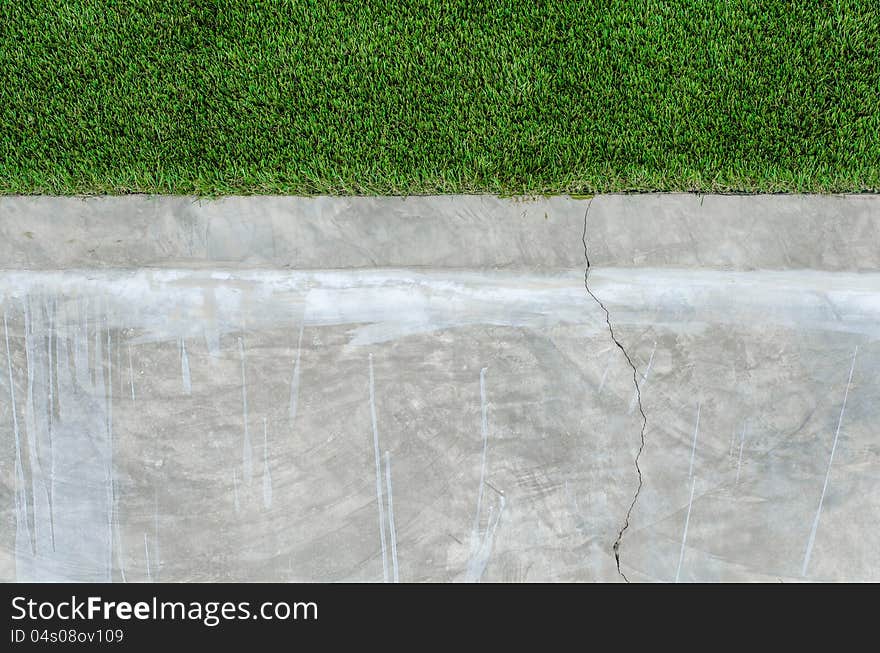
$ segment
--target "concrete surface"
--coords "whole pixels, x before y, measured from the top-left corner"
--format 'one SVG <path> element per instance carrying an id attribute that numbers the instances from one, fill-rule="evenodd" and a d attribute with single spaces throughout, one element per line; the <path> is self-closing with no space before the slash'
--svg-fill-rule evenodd
<path id="1" fill-rule="evenodd" d="M 589 201 L 558 198 L 5 198 L 0 200 L 0 296 L 3 308 L 3 354 L 0 356 L 0 579 L 90 581 L 880 581 L 880 197 L 601 196 Z M 591 263 L 589 287 L 608 310 L 615 337 L 637 369 L 641 408 L 631 368 L 612 338 L 603 311 L 584 288 L 584 234 Z M 638 459 L 643 483 L 620 541 L 620 574 L 613 548 L 638 488 L 637 457 L 645 417 L 645 447 Z"/>

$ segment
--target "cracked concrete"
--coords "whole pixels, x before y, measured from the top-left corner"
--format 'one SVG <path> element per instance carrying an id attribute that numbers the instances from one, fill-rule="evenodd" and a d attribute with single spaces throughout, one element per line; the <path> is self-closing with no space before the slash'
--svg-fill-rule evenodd
<path id="1" fill-rule="evenodd" d="M 582 236 L 585 262 L 584 279 L 584 287 L 590 296 L 603 311 L 610 338 L 614 344 L 621 352 L 627 364 L 631 368 L 636 401 L 642 421 L 639 436 L 639 446 L 634 458 L 634 464 L 637 476 L 637 485 L 631 502 L 624 517 L 623 523 L 612 546 L 618 574 L 629 584 L 629 579 L 621 569 L 620 556 L 620 548 L 623 537 L 629 526 L 632 512 L 638 500 L 643 484 L 643 477 L 639 462 L 645 446 L 645 433 L 647 426 L 647 418 L 643 407 L 637 369 L 625 347 L 615 336 L 614 329 L 609 311 L 602 301 L 596 296 L 590 287 L 589 280 L 591 265 L 587 240 L 589 214 L 593 199 L 589 199 L 584 216 L 584 226 Z"/>
<path id="2" fill-rule="evenodd" d="M 491 197 L 391 198 L 231 198 L 203 203 L 188 198 L 0 199 L 0 290 L 4 320 L 0 408 L 0 574 L 2 580 L 234 581 L 619 581 L 877 580 L 880 454 L 877 429 L 880 362 L 880 197 L 826 197 L 645 195 L 503 200 Z"/>

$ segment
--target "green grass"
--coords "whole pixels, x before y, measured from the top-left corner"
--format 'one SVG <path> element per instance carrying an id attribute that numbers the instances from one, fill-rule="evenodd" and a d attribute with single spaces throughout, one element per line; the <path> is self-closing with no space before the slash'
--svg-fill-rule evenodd
<path id="1" fill-rule="evenodd" d="M 612 1 L 314 1 L 51 0 L 31 3 L 5 0 L 0 8 L 0 193 L 90 194 L 140 192 L 218 194 L 241 193 L 355 194 L 485 192 L 507 194 L 586 193 L 633 190 L 743 191 L 860 191 L 880 189 L 880 5 L 878 1 L 686 0 L 664 2 Z"/>

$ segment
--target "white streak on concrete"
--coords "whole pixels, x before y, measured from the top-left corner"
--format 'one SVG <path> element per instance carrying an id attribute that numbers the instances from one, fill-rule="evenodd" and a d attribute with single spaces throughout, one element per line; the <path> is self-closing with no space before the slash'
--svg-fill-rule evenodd
<path id="1" fill-rule="evenodd" d="M 44 348 L 37 348 L 34 333 L 42 328 L 38 315 L 32 316 L 30 307 L 31 297 L 24 297 L 24 327 L 27 380 L 27 387 L 25 421 L 26 439 L 32 489 L 33 545 L 35 560 L 49 554 L 52 549 L 52 516 L 50 507 L 48 483 L 43 474 L 40 459 L 40 451 L 47 443 L 40 441 L 48 437 L 48 413 L 44 373 Z M 39 375 L 40 392 L 35 395 L 35 384 Z M 39 325 L 39 329 L 35 327 L 35 322 Z"/>
<path id="2" fill-rule="evenodd" d="M 699 429 L 700 418 L 701 410 L 701 403 L 698 403 L 697 413 L 692 446 L 692 452 L 691 452 L 689 469 L 688 478 L 693 478 L 693 472 L 696 447 Z"/>
<path id="3" fill-rule="evenodd" d="M 108 511 L 109 525 L 109 532 L 111 539 L 109 543 L 109 560 L 110 570 L 108 575 L 112 578 L 112 563 L 113 551 L 118 541 L 118 530 L 116 530 L 115 518 L 116 508 L 113 456 L 113 432 L 112 409 L 113 390 L 112 363 L 112 341 L 109 329 L 107 335 L 107 363 L 108 367 L 106 408 L 107 418 L 108 448 L 108 486 L 110 511 Z M 117 556 L 123 580 L 124 580 L 124 572 L 122 572 L 121 553 L 117 551 Z M 113 537 L 115 531 L 116 539 Z"/>
<path id="4" fill-rule="evenodd" d="M 649 361 L 642 379 L 645 384 L 648 381 L 651 370 L 652 370 L 653 362 L 655 356 L 657 345 L 656 340 L 653 344 L 652 350 L 649 359 Z"/>
<path id="5" fill-rule="evenodd" d="M 29 347 L 34 365 L 29 374 L 32 378 L 29 383 L 29 399 L 31 403 L 34 449 L 33 476 L 40 491 L 34 490 L 34 519 L 39 521 L 43 528 L 42 541 L 38 540 L 35 531 L 34 539 L 37 546 L 48 553 L 55 551 L 55 523 L 52 502 L 52 463 L 54 459 L 52 442 L 51 357 L 51 340 L 44 337 L 45 329 L 41 302 L 37 301 L 30 329 Z M 43 471 L 47 450 L 50 475 L 47 479 Z"/>
<path id="6" fill-rule="evenodd" d="M 268 439 L 267 418 L 263 417 L 264 435 L 264 444 L 263 451 L 264 455 L 262 481 L 263 503 L 265 509 L 270 509 L 272 505 L 272 482 L 268 460 Z"/>
<path id="7" fill-rule="evenodd" d="M 696 479 L 693 477 L 691 485 L 690 495 L 683 532 L 679 559 L 675 577 L 675 583 L 679 582 L 680 575 L 684 559 L 687 534 L 688 534 L 689 522 L 694 494 Z"/>
<path id="8" fill-rule="evenodd" d="M 16 580 L 24 582 L 110 582 L 117 539 L 114 524 L 115 489 L 112 483 L 112 339 L 108 333 L 106 342 L 103 327 L 109 320 L 99 316 L 95 321 L 95 361 L 90 367 L 88 355 L 88 310 L 86 302 L 64 304 L 59 320 L 72 326 L 73 342 L 69 343 L 67 334 L 50 328 L 46 339 L 42 311 L 33 311 L 26 303 L 24 315 L 26 323 L 24 346 L 29 368 L 27 420 L 31 481 L 35 489 L 33 527 L 26 536 L 18 537 L 28 526 L 27 503 L 16 502 L 18 520 L 15 552 Z M 52 339 L 57 345 L 55 374 L 50 374 Z M 71 347 L 77 368 L 73 370 L 68 361 Z M 32 546 L 23 546 L 33 532 L 36 536 Z M 19 444 L 23 454 L 24 441 L 19 433 Z M 43 471 L 47 467 L 51 470 L 47 478 Z M 106 343 L 108 360 L 103 360 Z M 105 364 L 109 378 L 105 384 Z M 8 342 L 8 317 L 5 325 Z M 57 416 L 52 415 L 57 401 Z"/>
<path id="9" fill-rule="evenodd" d="M 566 495 L 571 503 L 573 509 L 572 516 L 575 520 L 575 527 L 578 532 L 584 534 L 584 517 L 580 507 L 576 492 L 571 489 L 569 481 L 566 479 L 564 483 L 564 490 Z"/>
<path id="10" fill-rule="evenodd" d="M 388 503 L 389 529 L 391 549 L 393 580 L 394 583 L 399 583 L 399 575 L 397 549 L 397 543 L 393 504 L 393 496 L 391 470 L 390 452 L 385 451 L 385 468 L 387 489 Z"/>
<path id="11" fill-rule="evenodd" d="M 190 395 L 192 393 L 192 389 L 190 367 L 188 356 L 186 349 L 185 339 L 181 337 L 180 342 L 181 372 L 182 376 L 183 390 L 186 395 Z"/>
<path id="12" fill-rule="evenodd" d="M 55 550 L 54 517 L 55 495 L 55 458 L 53 440 L 53 429 L 55 405 L 55 376 L 54 372 L 57 359 L 57 350 L 53 361 L 53 345 L 56 341 L 54 314 L 55 310 L 54 301 L 50 304 L 47 299 L 46 306 L 46 311 L 49 324 L 47 335 L 48 365 L 48 437 L 50 464 L 49 497 L 52 532 L 51 533 L 53 554 Z"/>
<path id="13" fill-rule="evenodd" d="M 247 396 L 246 372 L 245 365 L 245 354 L 243 340 L 240 336 L 238 341 L 241 364 L 242 386 L 242 405 L 244 432 L 242 450 L 242 460 L 243 476 L 245 484 L 249 486 L 252 482 L 253 472 L 253 453 L 251 440 L 249 430 L 249 423 Z"/>
<path id="14" fill-rule="evenodd" d="M 15 468 L 16 538 L 15 543 L 17 570 L 20 574 L 20 568 L 21 553 L 26 550 L 29 555 L 33 553 L 27 505 L 27 494 L 23 469 L 21 438 L 18 421 L 14 387 L 14 380 L 6 312 L 4 310 L 4 328 L 9 380 L 9 386 L 16 456 L 15 461 Z"/>
<path id="15" fill-rule="evenodd" d="M 373 359 L 372 354 L 369 354 L 369 392 L 374 451 L 375 463 L 377 501 L 379 513 L 379 525 L 383 567 L 383 579 L 386 584 L 389 580 L 385 526 L 385 520 L 382 485 L 381 461 L 375 402 Z"/>
<path id="16" fill-rule="evenodd" d="M 89 372 L 89 355 L 88 348 L 89 344 L 88 335 L 87 308 L 87 299 L 77 302 L 78 316 L 79 320 L 74 329 L 74 370 L 76 382 L 74 386 L 75 392 L 78 393 L 83 389 L 88 388 L 91 384 Z"/>
<path id="17" fill-rule="evenodd" d="M 116 367 L 118 371 L 119 381 L 119 391 L 120 395 L 124 392 L 125 388 L 124 377 L 122 373 L 122 340 L 121 336 L 117 339 L 116 352 Z"/>
<path id="18" fill-rule="evenodd" d="M 614 351 L 611 351 L 608 356 L 605 368 L 603 372 L 597 394 L 601 394 L 604 388 L 614 355 Z"/>
<path id="19" fill-rule="evenodd" d="M 104 384 L 104 368 L 103 351 L 100 326 L 96 319 L 95 330 L 95 341 L 94 364 L 87 357 L 85 362 L 87 375 L 94 370 L 94 378 L 92 391 L 97 401 L 104 405 L 106 401 L 106 390 Z M 106 420 L 106 414 L 101 416 Z"/>
<path id="20" fill-rule="evenodd" d="M 485 375 L 488 368 L 484 367 L 480 372 L 481 416 L 481 429 L 482 443 L 481 468 L 477 499 L 477 506 L 471 536 L 471 548 L 465 577 L 467 582 L 479 582 L 488 563 L 491 553 L 495 530 L 499 521 L 505 505 L 505 498 L 502 493 L 500 497 L 500 507 L 496 515 L 494 506 L 490 506 L 486 529 L 481 535 L 479 526 L 481 514 L 487 464 L 488 436 L 488 406 L 486 398 Z"/>
<path id="21" fill-rule="evenodd" d="M 736 478 L 735 483 L 738 485 L 740 479 L 740 475 L 743 453 L 746 431 L 746 422 L 744 422 L 741 435 L 740 442 L 739 453 L 737 465 Z"/>
<path id="22" fill-rule="evenodd" d="M 144 536 L 145 565 L 147 579 L 149 582 L 153 582 L 151 570 L 150 557 L 149 552 L 148 539 L 145 531 Z"/>
<path id="23" fill-rule="evenodd" d="M 124 553 L 121 544 L 121 536 L 120 532 L 118 499 L 116 499 L 113 506 L 113 510 L 115 530 L 115 546 L 117 553 L 117 560 L 121 579 L 123 583 L 127 583 L 125 572 L 125 565 L 123 555 Z M 115 490 L 114 484 L 111 481 L 111 494 L 115 497 L 117 496 Z"/>
<path id="24" fill-rule="evenodd" d="M 131 395 L 132 402 L 136 400 L 134 380 L 134 376 L 132 358 L 132 354 L 131 345 L 128 345 L 128 357 L 129 375 Z"/>
<path id="25" fill-rule="evenodd" d="M 25 361 L 27 376 L 24 423 L 27 437 L 26 443 L 31 474 L 32 496 L 34 514 L 33 535 L 35 548 L 39 549 L 40 533 L 40 520 L 36 517 L 37 510 L 38 483 L 39 473 L 34 470 L 38 464 L 36 456 L 36 433 L 34 395 L 34 379 L 35 373 L 31 350 L 33 345 L 32 338 L 32 324 L 30 318 L 30 298 L 25 296 L 23 309 L 24 321 Z"/>
<path id="26" fill-rule="evenodd" d="M 117 562 L 122 582 L 126 584 L 124 553 L 121 544 L 121 527 L 119 521 L 119 502 L 116 488 L 113 464 L 113 396 L 112 373 L 112 337 L 108 326 L 107 338 L 108 360 L 108 381 L 107 385 L 108 393 L 107 405 L 110 466 L 109 474 L 110 482 L 111 508 L 110 513 L 113 519 L 112 528 L 114 535 L 114 541 L 113 545 L 117 553 Z M 120 365 L 121 347 L 117 342 L 117 373 L 120 378 L 120 388 L 124 389 L 124 383 Z M 109 318 L 105 322 L 110 323 Z"/>
<path id="27" fill-rule="evenodd" d="M 237 475 L 234 467 L 232 470 L 233 482 L 233 491 L 235 512 L 238 513 L 240 512 L 240 504 Z"/>
<path id="28" fill-rule="evenodd" d="M 811 530 L 806 548 L 802 569 L 802 576 L 806 576 L 815 539 L 819 523 L 824 500 L 828 485 L 834 456 L 839 437 L 847 401 L 849 391 L 852 381 L 855 363 L 858 351 L 858 345 L 853 353 L 851 366 L 837 425 L 820 497 L 816 513 Z"/>
<path id="29" fill-rule="evenodd" d="M 364 345 L 442 329 L 481 324 L 518 327 L 544 327 L 550 324 L 576 324 L 599 333 L 604 324 L 584 322 L 585 300 L 578 274 L 525 274 L 506 272 L 458 272 L 445 270 L 293 271 L 242 270 L 233 272 L 172 269 L 138 271 L 134 273 L 74 269 L 61 271 L 8 271 L 0 281 L 0 295 L 9 298 L 28 294 L 73 297 L 99 293 L 109 299 L 115 318 L 142 332 L 136 342 L 158 342 L 179 337 L 194 337 L 195 325 L 204 324 L 206 285 L 217 299 L 210 309 L 210 320 L 221 336 L 241 329 L 240 313 L 246 301 L 253 328 L 305 319 L 306 326 L 353 324 L 351 345 Z M 598 269 L 593 278 L 609 307 L 640 305 L 645 309 L 638 312 L 618 312 L 617 321 L 628 325 L 679 323 L 682 311 L 690 311 L 699 323 L 738 325 L 753 318 L 768 324 L 814 328 L 880 337 L 880 274 L 806 271 L 758 271 L 744 272 L 660 268 Z M 829 318 L 828 303 L 847 320 Z M 750 292 L 730 294 L 731 285 L 748 288 Z M 250 288 L 246 300 L 240 290 L 242 283 Z M 818 288 L 824 300 L 813 299 Z"/>
<path id="30" fill-rule="evenodd" d="M 154 487 L 154 560 L 158 579 L 161 568 L 161 556 L 159 542 L 159 519 L 158 496 L 158 489 Z"/>
<path id="31" fill-rule="evenodd" d="M 107 363 L 108 367 L 107 388 L 107 418 L 108 438 L 111 446 L 109 450 L 110 462 L 112 469 L 113 453 L 112 447 L 113 439 L 113 415 L 112 411 L 113 395 L 113 390 L 112 381 L 113 377 L 112 358 L 112 338 L 109 329 L 107 335 Z"/>
<path id="32" fill-rule="evenodd" d="M 300 328 L 298 338 L 294 365 L 291 382 L 289 405 L 289 422 L 292 430 L 294 426 L 298 407 L 298 399 L 300 379 L 300 370 L 301 348 L 305 324 L 305 320 L 302 320 Z"/>
<path id="33" fill-rule="evenodd" d="M 481 539 L 479 546 L 475 554 L 469 559 L 466 577 L 467 582 L 480 582 L 490 559 L 496 531 L 506 504 L 506 499 L 502 494 L 499 498 L 498 510 L 496 514 L 495 510 L 495 506 L 491 506 L 489 510 L 487 528 Z"/>
<path id="34" fill-rule="evenodd" d="M 487 463 L 488 435 L 487 408 L 485 388 L 485 375 L 488 367 L 483 367 L 480 372 L 481 419 L 481 429 L 482 447 L 480 473 L 480 477 L 478 486 L 477 501 L 471 539 L 471 547 L 473 553 L 479 548 L 480 540 L 479 529 Z"/>

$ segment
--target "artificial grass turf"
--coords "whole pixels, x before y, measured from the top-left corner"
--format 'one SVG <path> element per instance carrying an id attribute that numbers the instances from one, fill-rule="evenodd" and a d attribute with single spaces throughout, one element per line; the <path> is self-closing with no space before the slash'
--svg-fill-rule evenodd
<path id="1" fill-rule="evenodd" d="M 859 191 L 880 189 L 880 4 L 875 0 L 806 1 L 746 0 L 491 2 L 444 0 L 411 1 L 198 0 L 53 0 L 31 3 L 0 2 L 0 193 L 82 194 L 139 192 L 217 194 L 243 193 L 364 194 L 487 192 L 506 194 L 585 193 L 632 190 L 751 191 Z"/>

